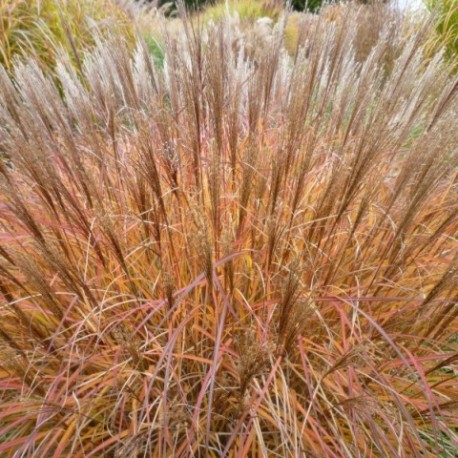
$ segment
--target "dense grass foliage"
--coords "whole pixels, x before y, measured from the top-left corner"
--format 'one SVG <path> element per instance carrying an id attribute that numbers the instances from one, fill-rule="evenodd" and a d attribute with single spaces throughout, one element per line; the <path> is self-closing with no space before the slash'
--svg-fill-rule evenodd
<path id="1" fill-rule="evenodd" d="M 123 10 L 118 7 L 115 0 L 86 0 L 82 1 L 64 0 L 0 0 L 0 63 L 8 68 L 12 67 L 14 55 L 35 54 L 42 64 L 49 65 L 55 61 L 56 54 L 62 47 L 71 55 L 74 60 L 78 60 L 79 54 L 93 45 L 95 34 L 106 35 L 109 31 L 121 34 L 127 40 L 133 40 L 133 33 L 132 24 Z"/>
<path id="2" fill-rule="evenodd" d="M 457 70 L 458 68 L 458 3 L 454 0 L 426 0 L 426 2 L 431 11 L 436 14 L 436 36 L 431 39 L 430 45 L 434 48 L 438 46 L 445 46 L 446 53 L 450 61 L 452 61 Z"/>
<path id="3" fill-rule="evenodd" d="M 84 56 L 78 71 L 64 52 L 50 77 L 34 59 L 18 62 L 10 72 L 0 67 L 0 456 L 11 457 L 307 456 L 312 457 L 453 457 L 458 443 L 457 391 L 458 129 L 458 80 L 440 54 L 425 63 L 421 54 L 428 28 L 393 28 L 392 13 L 383 8 L 378 12 L 381 28 L 370 48 L 360 54 L 354 42 L 364 10 L 352 8 L 336 22 L 323 15 L 307 19 L 292 54 L 283 46 L 285 16 L 273 28 L 257 24 L 243 28 L 229 17 L 204 27 L 187 18 L 173 35 L 164 27 L 164 54 L 160 66 L 141 41 L 132 57 L 123 39 L 97 39 L 96 48 Z"/>

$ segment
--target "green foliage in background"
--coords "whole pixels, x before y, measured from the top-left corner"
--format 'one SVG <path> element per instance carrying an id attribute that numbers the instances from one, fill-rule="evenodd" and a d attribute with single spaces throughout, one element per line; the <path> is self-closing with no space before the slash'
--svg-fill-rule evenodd
<path id="1" fill-rule="evenodd" d="M 291 0 L 291 5 L 294 10 L 299 11 L 303 11 L 308 10 L 312 12 L 316 12 L 327 3 L 336 3 L 338 0 Z M 224 5 L 225 1 L 223 0 L 183 0 L 186 6 L 191 9 L 199 9 L 205 6 L 218 5 Z M 284 6 L 287 4 L 287 0 L 266 0 L 262 1 L 252 0 L 244 3 L 252 3 L 250 4 L 263 3 L 267 6 L 271 6 L 274 4 L 277 6 Z M 358 3 L 367 4 L 372 3 L 375 1 L 385 1 L 383 0 L 357 0 Z M 176 5 L 178 1 L 167 2 L 167 0 L 165 0 L 160 4 L 168 3 L 172 3 Z M 238 3 L 237 0 L 230 0 L 230 4 Z"/>
<path id="2" fill-rule="evenodd" d="M 57 49 L 63 47 L 71 56 L 94 45 L 94 37 L 98 34 L 103 35 L 109 30 L 117 32 L 128 40 L 133 40 L 133 33 L 132 24 L 124 11 L 116 5 L 115 0 L 87 0 L 83 1 L 67 0 L 0 0 L 0 63 L 10 70 L 15 55 L 36 54 L 42 64 L 49 65 L 54 61 Z"/>
<path id="3" fill-rule="evenodd" d="M 291 4 L 294 9 L 300 11 L 307 9 L 311 11 L 317 11 L 325 2 L 325 0 L 292 0 Z M 185 0 L 185 4 L 188 8 L 192 9 L 201 8 L 201 7 L 219 3 L 224 5 L 225 1 L 203 0 Z M 264 3 L 268 6 L 274 4 L 283 6 L 287 3 L 286 0 L 268 0 L 261 2 L 254 0 L 243 2 L 249 4 Z M 229 3 L 239 3 L 236 1 L 232 1 Z M 177 1 L 171 2 L 172 3 L 177 4 Z M 165 1 L 161 3 L 166 3 Z M 254 8 L 256 7 L 254 4 Z"/>
<path id="4" fill-rule="evenodd" d="M 446 53 L 448 58 L 454 61 L 458 67 L 458 2 L 455 0 L 425 0 L 429 9 L 437 14 L 437 22 L 436 27 L 437 37 L 433 39 L 431 44 L 433 48 L 443 45 L 446 49 Z"/>
<path id="5" fill-rule="evenodd" d="M 241 19 L 250 20 L 255 20 L 262 17 L 268 17 L 273 19 L 277 19 L 283 10 L 283 1 L 275 0 L 233 0 L 227 4 L 224 2 L 219 2 L 206 8 L 202 14 L 205 22 L 210 19 L 217 20 L 224 16 L 229 8 L 230 15 L 232 15 L 236 12 Z"/>
<path id="6" fill-rule="evenodd" d="M 301 11 L 307 9 L 311 11 L 316 11 L 325 3 L 324 0 L 294 0 L 291 2 L 294 9 Z"/>

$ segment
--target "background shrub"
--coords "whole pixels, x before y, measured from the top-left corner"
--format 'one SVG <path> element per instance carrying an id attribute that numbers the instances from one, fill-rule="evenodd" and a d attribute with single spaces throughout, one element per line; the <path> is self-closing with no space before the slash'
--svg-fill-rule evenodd
<path id="1" fill-rule="evenodd" d="M 308 4 L 306 0 L 293 0 L 291 3 L 294 9 L 301 11 L 303 11 L 307 8 L 312 11 L 316 11 L 323 3 L 324 5 L 324 0 L 308 0 Z M 191 9 L 200 8 L 211 5 L 216 4 L 225 4 L 224 0 L 196 0 L 198 1 L 190 0 L 185 0 L 185 4 Z M 267 5 L 271 4 L 275 4 L 283 6 L 286 4 L 286 0 L 252 0 L 251 4 L 252 3 L 263 3 Z M 174 1 L 172 3 L 176 4 L 178 2 Z M 166 1 L 161 3 L 167 3 Z"/>
<path id="2" fill-rule="evenodd" d="M 291 0 L 292 8 L 298 11 L 304 11 L 308 10 L 314 12 L 326 4 L 337 2 L 339 0 Z M 215 4 L 225 4 L 224 0 L 185 0 L 184 3 L 191 9 L 196 9 Z M 259 2 L 268 5 L 276 4 L 283 6 L 287 4 L 287 0 L 252 0 L 251 4 Z M 378 2 L 383 2 L 388 0 L 357 0 L 358 3 L 367 4 Z M 169 3 L 165 0 L 159 3 Z M 175 0 L 170 3 L 177 4 Z"/>

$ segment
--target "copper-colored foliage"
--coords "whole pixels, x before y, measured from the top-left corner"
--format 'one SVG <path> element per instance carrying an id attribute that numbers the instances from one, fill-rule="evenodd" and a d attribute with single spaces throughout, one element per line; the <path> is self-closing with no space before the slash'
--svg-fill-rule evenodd
<path id="1" fill-rule="evenodd" d="M 158 67 L 141 41 L 132 56 L 119 39 L 99 40 L 94 51 L 86 55 L 78 73 L 63 53 L 52 79 L 32 59 L 17 63 L 9 75 L 0 67 L 0 153 L 0 194 L 0 455 L 7 457 L 171 456 L 450 457 L 456 449 L 456 343 L 458 114 L 456 77 L 439 54 L 425 63 L 421 53 L 425 32 L 419 27 L 392 28 L 392 12 L 378 5 L 379 30 L 366 49 L 355 49 L 354 40 L 363 9 L 340 8 L 341 19 L 314 15 L 291 55 L 282 42 L 286 19 L 269 26 L 253 23 L 242 26 L 231 17 L 205 25 L 186 17 L 175 35 L 164 29 L 165 59 Z"/>

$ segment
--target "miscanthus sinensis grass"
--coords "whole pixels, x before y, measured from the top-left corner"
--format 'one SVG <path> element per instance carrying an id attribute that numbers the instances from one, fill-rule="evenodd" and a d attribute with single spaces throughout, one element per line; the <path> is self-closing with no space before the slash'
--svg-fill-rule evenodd
<path id="1" fill-rule="evenodd" d="M 229 17 L 204 29 L 184 19 L 182 34 L 167 38 L 164 64 L 158 69 L 141 42 L 133 56 L 116 40 L 101 42 L 84 60 L 80 76 L 63 53 L 53 77 L 46 76 L 33 60 L 17 63 L 11 77 L 0 69 L 0 229 L 0 455 L 7 457 L 161 457 L 165 456 L 452 457 L 457 445 L 457 249 L 458 81 L 439 54 L 425 64 L 421 54 L 424 31 L 390 34 L 388 21 L 367 58 L 356 60 L 353 40 L 359 15 L 355 11 L 334 24 L 318 16 L 291 55 L 282 46 L 282 20 L 273 30 L 239 29 Z"/>
<path id="2" fill-rule="evenodd" d="M 55 61 L 57 50 L 63 47 L 76 64 L 83 51 L 93 46 L 95 35 L 107 36 L 110 32 L 123 35 L 126 41 L 134 43 L 133 26 L 137 21 L 132 21 L 133 0 L 0 0 L 0 64 L 10 70 L 14 66 L 14 56 L 31 54 L 35 55 L 43 67 L 53 65 Z M 129 9 L 131 14 L 127 14 Z"/>

